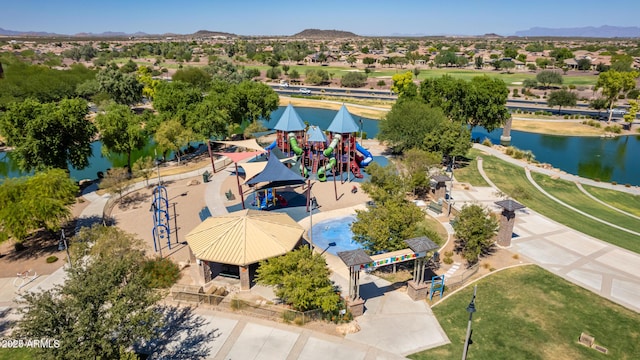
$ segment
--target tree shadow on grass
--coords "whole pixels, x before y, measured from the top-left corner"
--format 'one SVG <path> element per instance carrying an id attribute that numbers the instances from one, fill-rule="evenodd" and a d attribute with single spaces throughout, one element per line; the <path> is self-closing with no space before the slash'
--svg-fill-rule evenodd
<path id="1" fill-rule="evenodd" d="M 159 309 L 164 315 L 164 326 L 158 330 L 157 338 L 134 349 L 138 354 L 148 354 L 149 358 L 168 359 L 201 359 L 209 356 L 210 350 L 207 344 L 220 336 L 217 329 L 207 331 L 208 320 L 194 313 L 192 307 L 184 307 L 164 306 Z"/>

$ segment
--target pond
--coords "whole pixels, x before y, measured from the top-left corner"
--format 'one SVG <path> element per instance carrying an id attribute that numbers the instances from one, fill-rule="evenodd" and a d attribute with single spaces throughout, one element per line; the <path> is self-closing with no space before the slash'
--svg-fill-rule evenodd
<path id="1" fill-rule="evenodd" d="M 640 136 L 624 136 L 613 138 L 558 136 L 512 131 L 512 145 L 523 150 L 531 150 L 539 162 L 550 164 L 569 173 L 606 182 L 615 181 L 622 184 L 640 185 L 640 167 L 636 163 L 636 157 L 640 152 Z M 111 155 L 105 158 L 101 153 L 101 142 L 92 143 L 93 155 L 90 159 L 90 166 L 84 170 L 70 169 L 71 176 L 75 179 L 96 178 L 97 172 L 116 166 L 122 166 L 125 162 L 125 155 Z M 328 127 L 336 114 L 335 110 L 296 107 L 296 110 L 303 120 L 324 129 Z M 13 177 L 23 175 L 6 153 L 0 153 L 0 177 Z M 359 127 L 361 122 L 363 131 L 371 138 L 377 136 L 379 121 L 353 115 L 354 119 Z M 501 133 L 501 129 L 488 133 L 485 129 L 477 127 L 472 130 L 472 137 L 481 141 L 486 138 L 497 144 Z M 133 154 L 133 161 L 142 156 L 153 156 L 155 147 L 151 142 L 142 150 Z M 281 107 L 272 113 L 271 120 L 267 122 L 267 127 L 273 128 L 286 107 Z"/>

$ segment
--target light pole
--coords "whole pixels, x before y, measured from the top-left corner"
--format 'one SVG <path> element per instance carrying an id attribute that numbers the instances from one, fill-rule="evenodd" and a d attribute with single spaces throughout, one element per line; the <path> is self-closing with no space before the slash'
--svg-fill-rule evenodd
<path id="1" fill-rule="evenodd" d="M 462 360 L 466 360 L 467 356 L 468 348 L 471 342 L 471 335 L 472 329 L 471 331 L 472 317 L 474 312 L 476 312 L 475 303 L 477 284 L 474 288 L 473 296 L 470 303 L 469 304 L 466 309 L 469 314 L 469 317 L 467 330 L 464 348 L 463 351 Z"/>

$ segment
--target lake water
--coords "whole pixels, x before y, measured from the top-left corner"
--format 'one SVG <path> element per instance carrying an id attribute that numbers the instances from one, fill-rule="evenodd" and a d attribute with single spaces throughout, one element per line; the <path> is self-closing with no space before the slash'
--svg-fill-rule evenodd
<path id="1" fill-rule="evenodd" d="M 606 182 L 616 181 L 621 184 L 640 185 L 640 167 L 637 163 L 637 158 L 640 154 L 640 136 L 623 136 L 614 138 L 558 136 L 512 131 L 512 145 L 520 149 L 532 151 L 539 162 L 548 163 L 569 173 Z M 93 155 L 90 160 L 90 166 L 84 170 L 70 169 L 71 175 L 74 179 L 95 178 L 98 171 L 102 171 L 115 166 L 122 166 L 127 158 L 121 155 L 101 156 L 101 142 L 92 143 Z M 326 130 L 337 112 L 333 110 L 296 107 L 296 110 L 303 120 Z M 6 153 L 0 153 L 0 177 L 13 177 L 22 175 Z M 359 127 L 362 119 L 362 128 L 369 138 L 375 137 L 378 132 L 379 121 L 353 115 L 353 117 Z M 484 128 L 473 128 L 472 137 L 481 141 L 488 137 L 492 142 L 498 144 L 502 129 L 488 133 Z M 286 107 L 281 107 L 272 113 L 271 120 L 267 122 L 267 127 L 273 128 Z M 144 149 L 134 154 L 133 161 L 142 156 L 154 154 L 154 146 L 150 144 Z"/>

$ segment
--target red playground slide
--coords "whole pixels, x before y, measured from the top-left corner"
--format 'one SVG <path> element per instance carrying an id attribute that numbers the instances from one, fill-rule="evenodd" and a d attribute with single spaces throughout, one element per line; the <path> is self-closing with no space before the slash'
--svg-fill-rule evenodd
<path id="1" fill-rule="evenodd" d="M 279 202 L 281 206 L 285 207 L 288 204 L 285 198 L 278 194 L 276 197 L 277 201 Z"/>
<path id="2" fill-rule="evenodd" d="M 350 169 L 356 178 L 363 178 L 363 174 L 361 173 L 360 168 L 358 165 L 356 161 L 351 161 L 350 164 Z"/>

